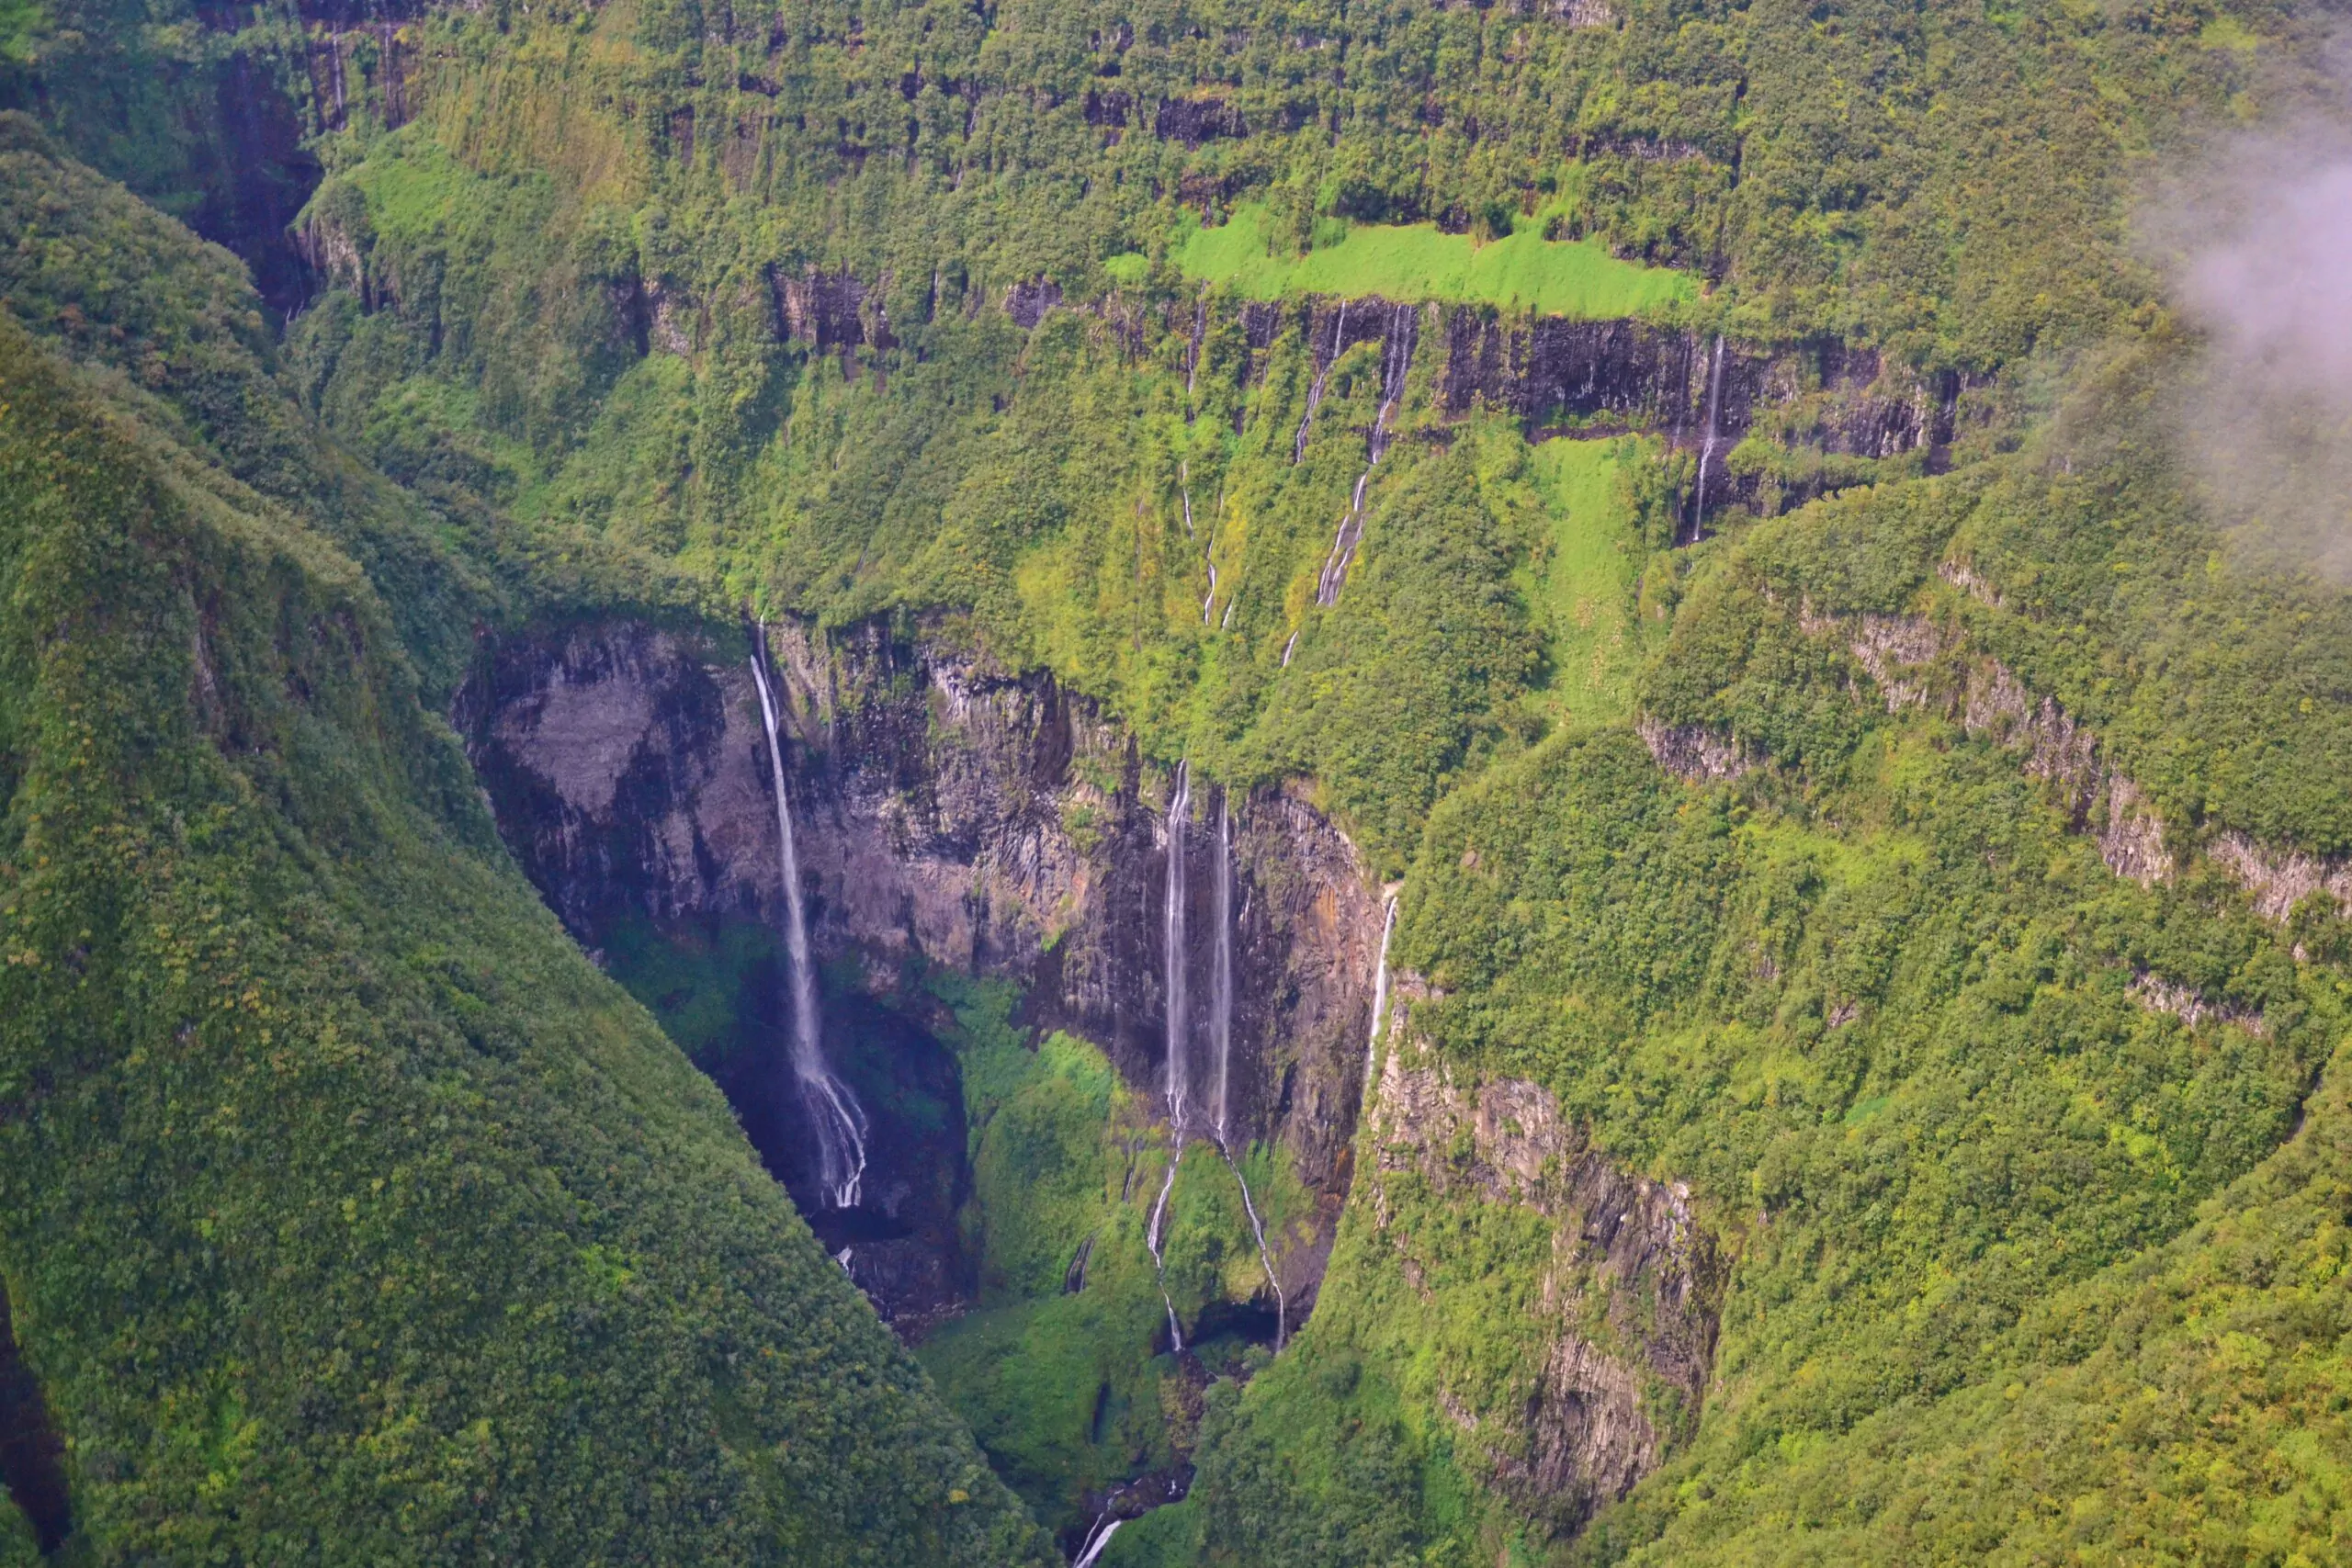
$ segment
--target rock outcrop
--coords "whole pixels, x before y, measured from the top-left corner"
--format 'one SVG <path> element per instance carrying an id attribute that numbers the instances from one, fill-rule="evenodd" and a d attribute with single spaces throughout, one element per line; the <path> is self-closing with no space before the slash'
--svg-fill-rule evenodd
<path id="1" fill-rule="evenodd" d="M 1524 1205 L 1550 1223 L 1554 1239 L 1533 1307 L 1546 1349 L 1524 1401 L 1479 1411 L 1447 1390 L 1440 1394 L 1467 1451 L 1482 1455 L 1493 1481 L 1559 1536 L 1569 1535 L 1657 1467 L 1668 1445 L 1693 1431 L 1711 1379 L 1726 1267 L 1712 1236 L 1694 1221 L 1685 1188 L 1630 1175 L 1587 1144 L 1547 1089 L 1512 1077 L 1462 1085 L 1411 1039 L 1409 1014 L 1389 1032 L 1400 1043 L 1384 1062 L 1371 1114 L 1369 1193 L 1359 1197 L 1411 1279 L 1424 1269 L 1416 1255 L 1431 1244 L 1392 1213 L 1385 1184 L 1408 1170 L 1437 1191 L 1485 1204 Z"/>

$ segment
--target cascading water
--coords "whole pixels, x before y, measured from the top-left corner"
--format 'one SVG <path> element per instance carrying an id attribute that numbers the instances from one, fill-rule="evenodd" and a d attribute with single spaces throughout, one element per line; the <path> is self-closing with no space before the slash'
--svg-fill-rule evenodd
<path id="1" fill-rule="evenodd" d="M 1113 1518 L 1104 1521 L 1098 1526 L 1094 1534 L 1090 1537 L 1081 1553 L 1074 1562 L 1073 1568 L 1093 1568 L 1123 1520 Z"/>
<path id="2" fill-rule="evenodd" d="M 1193 395 L 1201 352 L 1206 328 L 1207 304 L 1204 298 L 1196 302 L 1195 317 L 1185 356 L 1186 380 L 1186 397 L 1188 401 L 1188 423 L 1191 418 L 1189 401 Z"/>
<path id="3" fill-rule="evenodd" d="M 1185 965 L 1186 949 L 1186 840 L 1190 802 L 1189 762 L 1180 761 L 1166 819 L 1167 849 L 1163 943 L 1166 1014 L 1165 1092 L 1171 1128 L 1180 1148 L 1185 1130 L 1189 1077 L 1186 1057 L 1190 1024 Z"/>
<path id="4" fill-rule="evenodd" d="M 1181 1140 L 1171 1153 L 1161 1190 L 1157 1199 L 1148 1225 L 1147 1239 L 1148 1248 L 1154 1259 L 1156 1274 L 1163 1298 L 1171 1337 L 1170 1351 L 1181 1352 L 1183 1348 L 1180 1324 L 1165 1284 L 1165 1269 L 1162 1244 L 1162 1226 L 1181 1158 Z"/>
<path id="5" fill-rule="evenodd" d="M 780 716 L 768 672 L 764 623 L 757 628 L 752 664 L 771 760 L 779 829 L 779 858 L 787 914 L 786 944 L 789 964 L 792 1021 L 790 1060 L 817 1135 L 820 1183 L 834 1209 L 856 1207 L 866 1161 L 867 1119 L 852 1089 L 831 1072 L 822 1054 L 815 973 L 808 937 L 780 740 Z"/>
<path id="6" fill-rule="evenodd" d="M 1368 465 L 1355 482 L 1348 508 L 1318 579 L 1317 604 L 1325 609 L 1333 606 L 1345 584 L 1348 571 L 1362 536 L 1364 498 L 1369 479 L 1389 445 L 1389 425 L 1404 392 L 1417 338 L 1418 312 L 1412 305 L 1396 305 L 1392 310 L 1390 324 L 1384 341 L 1382 400 L 1368 441 Z"/>
<path id="7" fill-rule="evenodd" d="M 1274 1348 L 1279 1352 L 1286 1341 L 1286 1299 L 1280 1284 L 1266 1241 L 1263 1226 L 1248 1183 L 1239 1165 L 1227 1149 L 1225 1156 L 1239 1188 L 1269 1285 L 1274 1294 L 1277 1309 L 1277 1332 Z"/>
<path id="8" fill-rule="evenodd" d="M 1310 385 L 1306 408 L 1295 439 L 1294 464 L 1302 461 L 1313 421 L 1323 395 L 1329 368 L 1344 346 L 1344 333 L 1347 305 L 1343 299 L 1337 311 L 1329 353 L 1322 356 Z"/>
<path id="9" fill-rule="evenodd" d="M 1724 340 L 1719 333 L 1714 340 L 1712 368 L 1706 398 L 1705 426 L 1694 489 L 1689 542 L 1695 544 L 1699 539 L 1703 520 L 1707 480 L 1712 458 L 1718 441 L 1718 419 L 1724 361 Z"/>
<path id="10" fill-rule="evenodd" d="M 1167 1311 L 1173 1351 L 1182 1350 L 1181 1326 L 1166 1288 L 1162 1227 L 1184 1145 L 1188 1080 L 1186 1052 L 1189 1029 L 1185 964 L 1185 841 L 1190 803 L 1189 762 L 1180 760 L 1166 819 L 1168 843 L 1164 908 L 1163 953 L 1166 1010 L 1165 1093 L 1168 1106 L 1171 1145 L 1167 1172 L 1148 1224 L 1147 1238 Z"/>
<path id="11" fill-rule="evenodd" d="M 1249 1184 L 1228 1140 L 1230 1071 L 1234 989 L 1232 946 L 1233 927 L 1231 815 L 1228 805 L 1220 802 L 1216 908 L 1216 967 L 1211 1034 L 1216 1063 L 1215 1141 L 1239 1187 L 1263 1266 L 1277 1303 L 1277 1350 L 1286 1338 L 1286 1303 Z"/>
<path id="12" fill-rule="evenodd" d="M 1212 1042 L 1216 1062 L 1216 1137 L 1223 1146 L 1228 1123 L 1233 992 L 1232 930 L 1233 926 L 1231 818 L 1229 807 L 1222 805 L 1219 815 L 1219 855 L 1217 870 L 1216 961 Z"/>
<path id="13" fill-rule="evenodd" d="M 1367 1051 L 1366 1091 L 1370 1093 L 1376 1066 L 1377 1050 L 1389 985 L 1388 953 L 1398 908 L 1399 894 L 1391 891 L 1386 897 L 1384 925 L 1376 964 Z"/>

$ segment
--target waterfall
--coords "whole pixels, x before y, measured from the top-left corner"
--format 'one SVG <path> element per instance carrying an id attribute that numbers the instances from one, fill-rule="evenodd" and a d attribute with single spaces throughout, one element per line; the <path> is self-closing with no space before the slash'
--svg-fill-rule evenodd
<path id="1" fill-rule="evenodd" d="M 1364 500 L 1368 480 L 1388 447 L 1390 422 L 1404 392 L 1417 337 L 1418 311 L 1412 305 L 1393 306 L 1390 324 L 1384 341 L 1382 400 L 1368 438 L 1368 465 L 1355 483 L 1350 502 L 1319 577 L 1316 598 L 1318 605 L 1329 609 L 1336 604 L 1362 536 Z"/>
<path id="2" fill-rule="evenodd" d="M 1221 801 L 1219 818 L 1219 856 L 1217 868 L 1216 961 L 1212 1041 L 1216 1061 L 1216 1136 L 1221 1147 L 1226 1140 L 1228 1119 L 1232 1007 L 1233 1003 L 1231 829 L 1230 807 Z"/>
<path id="3" fill-rule="evenodd" d="M 1718 419 L 1724 343 L 1719 333 L 1714 339 L 1712 371 L 1706 398 L 1705 426 L 1696 478 L 1691 517 L 1690 542 L 1695 544 L 1701 536 L 1709 468 L 1718 439 Z"/>
<path id="4" fill-rule="evenodd" d="M 1189 1022 L 1186 980 L 1186 921 L 1185 841 L 1190 799 L 1188 761 L 1180 761 L 1166 819 L 1168 843 L 1164 906 L 1163 952 L 1166 999 L 1166 1043 L 1165 1087 L 1170 1126 L 1181 1146 L 1186 1117 L 1186 1100 L 1189 1086 L 1185 1061 Z"/>
<path id="5" fill-rule="evenodd" d="M 1417 340 L 1418 310 L 1408 303 L 1393 307 L 1390 327 L 1384 343 L 1383 397 L 1369 440 L 1370 461 L 1376 466 L 1389 446 L 1391 421 L 1403 395 Z"/>
<path id="6" fill-rule="evenodd" d="M 1274 1348 L 1279 1351 L 1286 1340 L 1286 1299 L 1280 1284 L 1266 1241 L 1263 1227 L 1246 1178 L 1229 1151 L 1225 1151 L 1225 1156 L 1240 1190 L 1267 1279 L 1277 1303 L 1277 1336 Z"/>
<path id="7" fill-rule="evenodd" d="M 1392 892 L 1386 897 L 1384 927 L 1378 952 L 1367 1049 L 1366 1092 L 1370 1092 L 1373 1084 L 1384 1011 L 1386 1006 L 1389 983 L 1388 953 L 1398 908 L 1399 894 Z"/>
<path id="8" fill-rule="evenodd" d="M 1172 1351 L 1181 1352 L 1183 1347 L 1179 1321 L 1165 1284 L 1165 1269 L 1162 1245 L 1162 1225 L 1182 1156 L 1182 1145 L 1180 1140 L 1173 1146 L 1161 1190 L 1157 1199 L 1148 1225 L 1147 1239 L 1148 1248 L 1154 1259 L 1156 1274 L 1163 1298 L 1170 1332 Z"/>
<path id="9" fill-rule="evenodd" d="M 1323 395 L 1329 370 L 1344 345 L 1344 329 L 1347 303 L 1342 300 L 1336 314 L 1330 352 L 1321 359 L 1310 385 L 1306 409 L 1295 440 L 1294 465 L 1302 460 L 1314 417 Z"/>
<path id="10" fill-rule="evenodd" d="M 1196 302 L 1195 317 L 1186 354 L 1186 397 L 1189 402 L 1193 394 L 1199 360 L 1206 326 L 1206 302 L 1204 297 Z"/>
<path id="11" fill-rule="evenodd" d="M 787 915 L 786 943 L 789 962 L 792 1022 L 790 1060 L 817 1134 L 820 1183 L 836 1210 L 856 1207 L 866 1159 L 867 1120 L 851 1088 L 831 1073 L 822 1054 L 815 974 L 808 938 L 779 734 L 779 712 L 767 671 L 764 623 L 759 625 L 752 664 L 771 760 L 779 829 L 779 857 Z"/>
<path id="12" fill-rule="evenodd" d="M 1074 1562 L 1073 1568 L 1092 1568 L 1123 1521 L 1114 1518 L 1103 1522 L 1087 1542 L 1081 1553 Z"/>

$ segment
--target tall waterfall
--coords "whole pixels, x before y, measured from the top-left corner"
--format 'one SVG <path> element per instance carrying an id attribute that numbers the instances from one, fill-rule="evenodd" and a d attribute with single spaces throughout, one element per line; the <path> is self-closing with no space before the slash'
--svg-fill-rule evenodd
<path id="1" fill-rule="evenodd" d="M 1705 425 L 1695 482 L 1689 542 L 1695 544 L 1699 540 L 1702 525 L 1709 469 L 1718 440 L 1719 406 L 1723 371 L 1724 342 L 1720 333 L 1714 339 L 1712 368 L 1705 400 Z"/>
<path id="2" fill-rule="evenodd" d="M 1185 840 L 1190 802 L 1189 761 L 1180 759 L 1166 819 L 1168 852 L 1164 901 L 1163 959 L 1166 994 L 1165 1087 L 1170 1130 L 1170 1154 L 1166 1174 L 1148 1226 L 1147 1237 L 1166 1308 L 1173 1350 L 1182 1350 L 1181 1325 L 1165 1285 L 1163 1225 L 1183 1150 L 1189 1077 L 1186 1063 L 1189 1021 L 1186 973 L 1186 933 Z"/>
<path id="3" fill-rule="evenodd" d="M 771 760 L 779 828 L 780 866 L 786 898 L 792 1019 L 790 1060 L 817 1134 L 820 1182 L 836 1210 L 856 1207 L 866 1161 L 865 1138 L 870 1124 L 852 1089 L 831 1072 L 822 1053 L 817 990 L 781 748 L 777 702 L 768 675 L 764 623 L 758 627 L 752 663 Z"/>
<path id="4" fill-rule="evenodd" d="M 1367 1052 L 1366 1093 L 1370 1093 L 1376 1066 L 1377 1051 L 1389 986 L 1388 953 L 1398 909 L 1399 895 L 1392 891 L 1385 899 L 1385 913 L 1376 964 Z"/>
<path id="5" fill-rule="evenodd" d="M 1233 994 L 1232 931 L 1233 928 L 1231 818 L 1229 807 L 1221 800 L 1219 818 L 1219 851 L 1216 884 L 1216 961 L 1211 1037 L 1216 1063 L 1216 1138 L 1221 1146 L 1225 1144 L 1228 1122 Z"/>
<path id="6" fill-rule="evenodd" d="M 1170 1123 L 1181 1146 L 1186 1118 L 1189 1076 L 1186 1059 L 1190 1022 L 1186 978 L 1186 871 L 1185 843 L 1190 805 L 1189 761 L 1180 761 L 1166 819 L 1168 843 L 1164 906 L 1163 952 L 1166 999 L 1166 1042 L 1165 1089 Z"/>
<path id="7" fill-rule="evenodd" d="M 1277 1350 L 1286 1338 L 1286 1302 L 1249 1183 L 1229 1138 L 1229 1100 L 1234 989 L 1232 939 L 1235 921 L 1232 889 L 1232 818 L 1228 802 L 1220 798 L 1216 899 L 1216 969 L 1211 1036 L 1216 1062 L 1215 1141 L 1238 1185 L 1268 1282 L 1277 1303 Z"/>
<path id="8" fill-rule="evenodd" d="M 1370 477 L 1388 448 L 1390 423 L 1403 395 L 1417 337 L 1418 310 L 1408 303 L 1392 307 L 1390 324 L 1384 339 L 1382 400 L 1368 440 L 1368 465 L 1355 482 L 1350 503 L 1318 578 L 1317 604 L 1328 609 L 1336 604 L 1362 536 L 1364 497 Z"/>

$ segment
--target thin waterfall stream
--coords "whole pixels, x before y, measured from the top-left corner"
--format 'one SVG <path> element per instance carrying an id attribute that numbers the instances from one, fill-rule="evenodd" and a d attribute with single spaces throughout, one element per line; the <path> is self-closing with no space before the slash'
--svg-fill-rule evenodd
<path id="1" fill-rule="evenodd" d="M 1398 910 L 1399 893 L 1393 891 L 1386 895 L 1385 919 L 1376 964 L 1367 1051 L 1365 1083 L 1367 1094 L 1372 1090 L 1384 1013 L 1386 1008 L 1389 985 L 1388 953 Z"/>
<path id="2" fill-rule="evenodd" d="M 1184 1145 L 1187 1075 L 1184 1048 L 1189 1028 L 1185 968 L 1185 835 L 1190 806 L 1189 761 L 1180 759 L 1166 819 L 1167 840 L 1166 886 L 1163 903 L 1163 954 L 1166 1013 L 1165 1095 L 1169 1110 L 1171 1146 L 1166 1174 L 1148 1224 L 1147 1238 L 1169 1319 L 1172 1351 L 1183 1349 L 1181 1325 L 1166 1287 L 1162 1228 Z"/>
<path id="3" fill-rule="evenodd" d="M 1294 466 L 1302 461 L 1315 416 L 1322 399 L 1330 365 L 1337 359 L 1343 347 L 1347 305 L 1343 299 L 1336 313 L 1330 350 L 1321 360 L 1310 383 L 1306 412 L 1295 437 Z"/>
<path id="4" fill-rule="evenodd" d="M 1170 1159 L 1161 1190 L 1156 1201 L 1148 1227 L 1147 1245 L 1152 1257 L 1170 1332 L 1171 1352 L 1182 1352 L 1183 1346 L 1180 1323 L 1166 1287 L 1162 1228 L 1182 1154 L 1182 1143 L 1179 1139 Z"/>
<path id="5" fill-rule="evenodd" d="M 1417 340 L 1418 310 L 1409 304 L 1392 307 L 1389 328 L 1384 338 L 1382 397 L 1368 440 L 1368 463 L 1355 482 L 1349 505 L 1319 576 L 1315 601 L 1327 609 L 1336 604 L 1362 537 L 1365 492 L 1371 477 L 1388 447 L 1391 421 L 1403 395 Z"/>
<path id="6" fill-rule="evenodd" d="M 789 1058 L 817 1134 L 820 1184 L 834 1209 L 857 1207 L 866 1162 L 867 1119 L 852 1088 L 832 1073 L 822 1052 L 816 978 L 809 941 L 780 739 L 780 714 L 768 671 L 765 626 L 758 623 L 752 662 L 772 766 L 779 830 L 779 859 L 787 919 L 786 934 L 790 978 L 791 1030 Z"/>
<path id="7" fill-rule="evenodd" d="M 1724 340 L 1719 333 L 1713 342 L 1713 367 L 1705 397 L 1704 430 L 1695 481 L 1689 543 L 1698 543 L 1702 526 L 1709 470 L 1718 441 L 1718 423 L 1724 358 Z"/>
<path id="8" fill-rule="evenodd" d="M 1190 805 L 1189 762 L 1180 760 L 1166 818 L 1167 850 L 1163 942 L 1166 1021 L 1165 1091 L 1170 1124 L 1180 1149 L 1185 1131 L 1189 1078 L 1185 1047 L 1190 1025 L 1185 964 L 1186 938 L 1186 839 Z"/>
<path id="9" fill-rule="evenodd" d="M 1216 1062 L 1216 1133 L 1221 1147 L 1226 1138 L 1229 1110 L 1231 1019 L 1233 997 L 1231 812 L 1222 802 L 1219 816 L 1219 855 L 1217 868 L 1216 958 L 1211 1038 Z"/>

